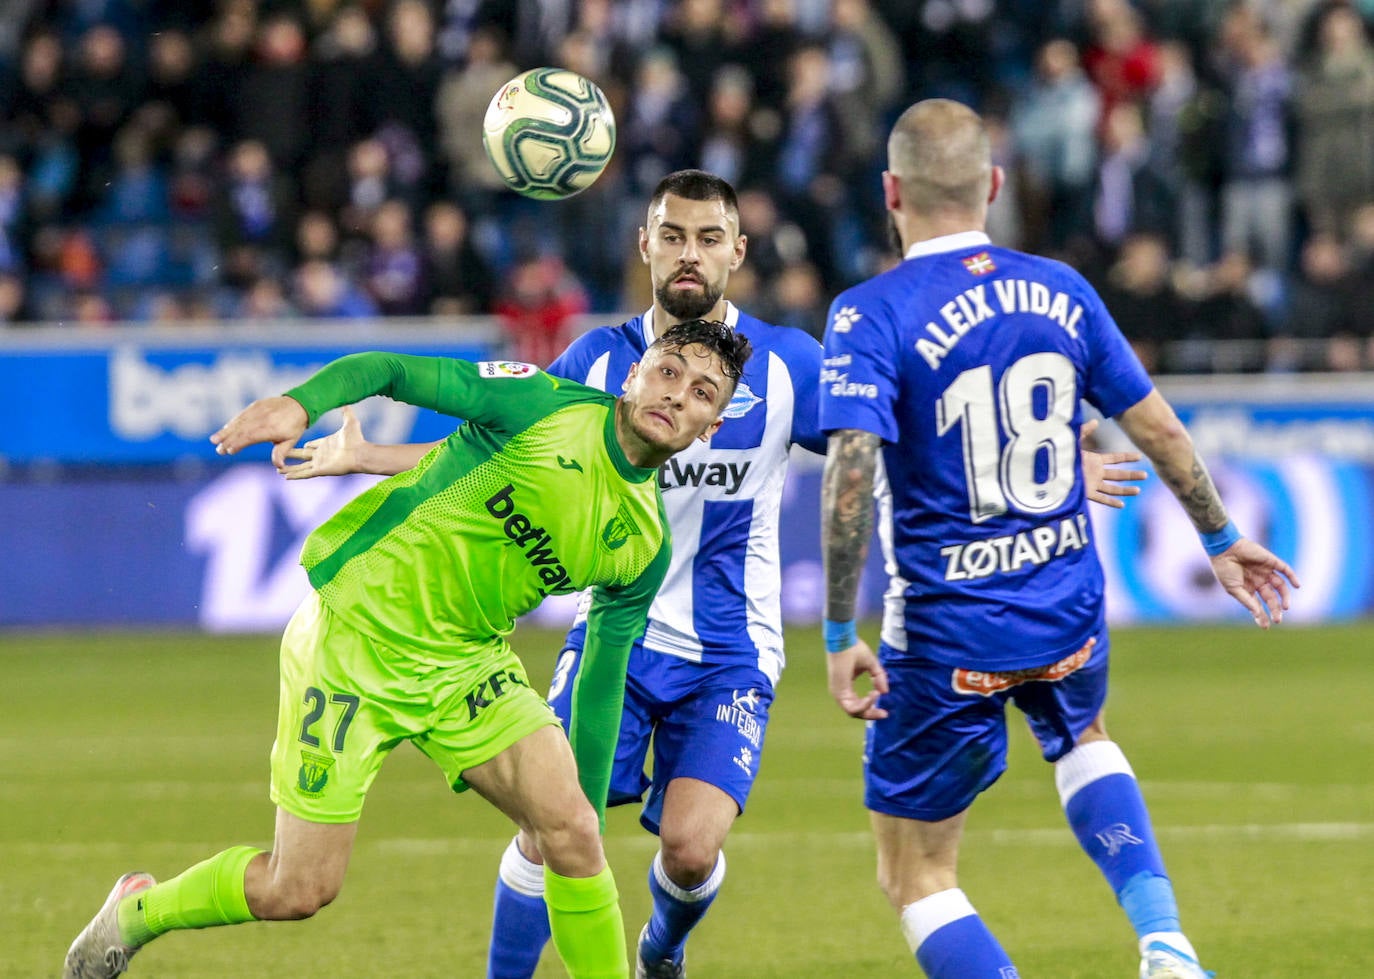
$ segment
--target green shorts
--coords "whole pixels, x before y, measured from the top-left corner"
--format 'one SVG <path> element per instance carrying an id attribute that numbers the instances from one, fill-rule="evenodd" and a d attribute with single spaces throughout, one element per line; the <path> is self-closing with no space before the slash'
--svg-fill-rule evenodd
<path id="1" fill-rule="evenodd" d="M 493 758 L 525 736 L 559 721 L 542 697 L 530 689 L 524 667 L 501 637 L 457 651 L 455 663 L 442 665 L 420 662 L 359 632 L 326 608 L 313 591 L 297 610 L 285 630 L 281 647 L 279 720 L 272 755 L 272 802 L 302 819 L 324 823 L 347 823 L 360 818 L 366 793 L 390 750 L 408 740 L 437 763 L 455 792 L 467 789 L 462 773 Z"/>

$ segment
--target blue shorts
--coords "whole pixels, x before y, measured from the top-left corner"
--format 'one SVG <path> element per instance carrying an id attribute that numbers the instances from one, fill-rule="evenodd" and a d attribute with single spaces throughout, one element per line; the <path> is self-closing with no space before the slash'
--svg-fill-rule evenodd
<path id="1" fill-rule="evenodd" d="M 1105 629 L 1081 649 L 1054 664 L 1036 669 L 988 673 L 959 669 L 903 653 L 901 663 L 889 663 L 895 652 L 885 645 L 878 650 L 887 671 L 890 690 L 879 699 L 889 716 L 867 725 L 864 761 L 866 807 L 874 812 L 930 822 L 946 819 L 963 811 L 1005 771 L 1007 744 L 1005 709 L 1009 700 L 1024 713 L 1047 762 L 1064 756 L 1101 711 L 1107 694 L 1108 641 Z"/>
<path id="2" fill-rule="evenodd" d="M 734 665 L 703 665 L 670 655 L 646 651 L 637 642 L 630 655 L 622 719 L 611 777 L 608 806 L 638 802 L 649 792 L 639 821 L 651 832 L 658 834 L 667 784 L 674 778 L 688 777 L 714 785 L 731 797 L 742 812 L 759 768 L 773 690 L 768 677 L 754 667 Z M 564 649 L 556 668 L 547 699 L 566 728 L 571 708 L 573 680 L 580 665 L 581 649 Z M 651 741 L 653 749 L 652 778 L 644 772 Z"/>

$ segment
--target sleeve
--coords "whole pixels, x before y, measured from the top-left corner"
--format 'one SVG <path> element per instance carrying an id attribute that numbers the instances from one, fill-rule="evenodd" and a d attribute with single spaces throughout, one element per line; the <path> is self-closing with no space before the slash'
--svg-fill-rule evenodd
<path id="1" fill-rule="evenodd" d="M 305 407 L 312 426 L 324 412 L 377 394 L 495 428 L 520 429 L 550 412 L 557 404 L 558 381 L 532 365 L 509 362 L 470 362 L 465 360 L 378 352 L 352 354 L 331 362 L 302 384 L 285 393 Z"/>
<path id="2" fill-rule="evenodd" d="M 1106 416 L 1114 417 L 1140 401 L 1153 390 L 1153 384 L 1134 351 L 1095 290 L 1080 278 L 1080 290 L 1085 298 L 1085 342 L 1087 349 L 1086 380 L 1082 397 Z"/>
<path id="3" fill-rule="evenodd" d="M 582 788 L 597 811 L 603 829 L 613 761 L 619 734 L 629 656 L 633 644 L 643 635 L 649 608 L 666 575 L 671 555 L 671 543 L 667 535 L 654 560 L 636 580 L 623 588 L 595 587 L 587 624 L 582 663 L 573 688 L 569 735 Z"/>
<path id="4" fill-rule="evenodd" d="M 845 291 L 832 302 L 824 346 L 819 388 L 819 428 L 825 434 L 842 429 L 858 429 L 876 434 L 889 444 L 899 441 L 895 407 L 899 386 L 899 348 L 885 303 Z"/>
<path id="5" fill-rule="evenodd" d="M 798 329 L 799 339 L 784 353 L 792 381 L 794 404 L 791 441 L 813 452 L 824 454 L 827 446 L 827 439 L 820 429 L 819 396 L 822 361 L 822 347 L 811 337 Z"/>

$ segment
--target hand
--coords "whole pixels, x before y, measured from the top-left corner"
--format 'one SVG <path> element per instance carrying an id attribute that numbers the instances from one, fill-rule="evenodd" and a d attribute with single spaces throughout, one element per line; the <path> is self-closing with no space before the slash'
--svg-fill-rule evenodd
<path id="1" fill-rule="evenodd" d="M 1128 481 L 1140 481 L 1147 478 L 1147 472 L 1140 470 L 1107 469 L 1106 466 L 1139 461 L 1143 457 L 1136 451 L 1107 453 L 1099 453 L 1088 448 L 1087 442 L 1100 424 L 1096 418 L 1085 423 L 1080 429 L 1080 444 L 1086 495 L 1090 501 L 1118 509 L 1124 508 L 1124 501 L 1115 498 L 1133 496 L 1140 494 L 1140 487 L 1122 484 Z"/>
<path id="2" fill-rule="evenodd" d="M 299 448 L 288 449 L 284 454 L 283 463 L 277 466 L 278 472 L 288 479 L 304 479 L 320 476 L 334 476 L 366 471 L 362 466 L 361 454 L 369 444 L 363 434 L 360 422 L 351 407 L 342 407 L 343 422 L 339 429 L 330 435 L 310 440 Z M 299 460 L 288 465 L 284 460 Z"/>
<path id="3" fill-rule="evenodd" d="M 832 696 L 843 710 L 852 717 L 867 720 L 881 719 L 888 716 L 888 712 L 877 705 L 878 697 L 889 690 L 885 671 L 872 649 L 861 640 L 847 649 L 836 653 L 827 653 L 828 688 Z M 860 696 L 854 687 L 854 680 L 865 673 L 871 677 L 872 688 L 867 694 Z"/>
<path id="4" fill-rule="evenodd" d="M 284 462 L 286 452 L 297 442 L 308 426 L 308 416 L 304 406 L 286 395 L 256 400 L 237 414 L 219 430 L 209 437 L 219 455 L 231 455 L 246 447 L 265 442 L 273 443 L 272 462 L 280 470 Z"/>
<path id="5" fill-rule="evenodd" d="M 1260 545 L 1243 537 L 1221 554 L 1210 558 L 1213 571 L 1218 581 L 1229 594 L 1249 610 L 1256 624 L 1263 629 L 1282 621 L 1283 611 L 1289 609 L 1289 582 L 1295 588 L 1302 587 L 1293 570 L 1283 561 Z"/>

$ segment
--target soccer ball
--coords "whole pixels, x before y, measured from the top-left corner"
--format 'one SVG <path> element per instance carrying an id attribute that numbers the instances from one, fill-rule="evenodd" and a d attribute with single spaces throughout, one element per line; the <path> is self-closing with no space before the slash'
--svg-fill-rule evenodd
<path id="1" fill-rule="evenodd" d="M 570 197 L 589 187 L 606 167 L 614 150 L 616 129 L 612 111 L 602 90 L 583 76 L 565 69 L 545 67 L 528 70 L 502 86 L 491 100 L 483 122 L 483 143 L 488 156 L 503 181 L 513 190 L 532 199 L 551 200 Z"/>

